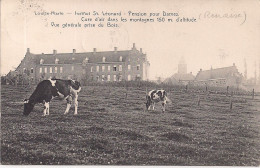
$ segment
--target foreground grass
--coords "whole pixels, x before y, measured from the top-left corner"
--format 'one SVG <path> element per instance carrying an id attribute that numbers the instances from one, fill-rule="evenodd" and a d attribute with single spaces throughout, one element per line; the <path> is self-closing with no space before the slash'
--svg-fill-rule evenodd
<path id="1" fill-rule="evenodd" d="M 85 87 L 79 95 L 79 115 L 73 116 L 73 107 L 69 115 L 63 115 L 67 102 L 53 101 L 50 106 L 50 116 L 42 117 L 42 105 L 37 105 L 32 113 L 27 117 L 22 116 L 23 106 L 17 102 L 29 97 L 34 88 L 15 88 L 11 86 L 2 86 L 1 100 L 2 104 L 1 115 L 1 164 L 44 164 L 111 165 L 204 165 L 211 166 L 215 165 L 222 166 L 258 166 L 260 162 L 259 119 L 259 100 L 251 100 L 246 97 L 233 97 L 233 110 L 229 110 L 229 98 L 222 95 L 201 95 L 201 105 L 197 107 L 197 97 L 195 93 L 170 92 L 169 96 L 173 103 L 167 106 L 167 111 L 162 113 L 158 104 L 156 111 L 144 112 L 145 93 L 143 89 L 129 88 L 127 99 L 125 99 L 125 89 L 118 87 L 113 88 L 105 87 Z"/>

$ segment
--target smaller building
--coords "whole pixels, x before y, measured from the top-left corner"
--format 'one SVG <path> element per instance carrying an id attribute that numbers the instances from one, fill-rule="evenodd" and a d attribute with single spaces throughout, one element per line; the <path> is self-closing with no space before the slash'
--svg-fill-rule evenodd
<path id="1" fill-rule="evenodd" d="M 193 83 L 193 82 L 195 78 L 195 77 L 192 73 L 182 74 L 177 73 L 171 76 L 171 77 L 166 79 L 164 83 L 171 84 L 175 84 L 186 85 L 192 83 Z"/>
<path id="2" fill-rule="evenodd" d="M 199 85 L 216 86 L 232 86 L 236 87 L 240 86 L 242 82 L 243 76 L 241 73 L 239 73 L 237 68 L 234 63 L 233 66 L 226 67 L 214 69 L 212 68 L 209 70 L 204 70 L 204 72 L 201 68 L 197 75 L 195 79 L 195 84 Z"/>
<path id="3" fill-rule="evenodd" d="M 172 85 L 186 85 L 192 83 L 193 83 L 193 82 L 195 78 L 195 76 L 191 73 L 187 73 L 187 65 L 185 60 L 184 57 L 181 57 L 180 61 L 178 65 L 178 72 L 173 75 L 165 80 L 164 79 L 164 83 Z"/>

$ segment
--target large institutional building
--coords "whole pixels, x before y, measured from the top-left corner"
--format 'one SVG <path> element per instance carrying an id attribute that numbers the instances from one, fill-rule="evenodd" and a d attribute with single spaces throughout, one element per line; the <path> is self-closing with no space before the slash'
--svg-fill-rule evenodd
<path id="1" fill-rule="evenodd" d="M 141 80 L 148 80 L 149 74 L 149 67 L 150 65 L 147 59 L 147 55 L 142 52 L 142 47 L 139 51 L 136 48 L 134 43 L 131 50 L 118 51 L 116 46 L 113 51 L 98 52 L 95 47 L 92 52 L 77 53 L 75 49 L 70 53 L 59 53 L 54 49 L 52 54 L 35 54 L 31 53 L 29 47 L 25 56 L 16 70 L 16 74 L 23 74 L 28 76 L 31 81 L 37 82 L 44 79 L 53 78 L 70 79 L 83 80 L 87 80 L 100 82 L 104 81 Z"/>

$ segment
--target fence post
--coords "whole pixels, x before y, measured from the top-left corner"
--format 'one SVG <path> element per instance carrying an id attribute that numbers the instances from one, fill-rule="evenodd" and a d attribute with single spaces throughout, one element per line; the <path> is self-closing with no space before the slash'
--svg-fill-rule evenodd
<path id="1" fill-rule="evenodd" d="M 186 85 L 186 89 L 185 87 L 186 91 L 187 94 L 188 89 L 188 85 Z"/>
<path id="2" fill-rule="evenodd" d="M 228 96 L 229 88 L 229 86 L 227 86 L 227 89 L 226 96 Z"/>
<path id="3" fill-rule="evenodd" d="M 254 90 L 253 88 L 252 95 L 252 99 L 254 99 Z"/>
<path id="4" fill-rule="evenodd" d="M 199 92 L 198 99 L 198 104 L 196 105 L 200 106 L 200 94 Z"/>
<path id="5" fill-rule="evenodd" d="M 233 91 L 231 92 L 230 101 L 230 109 L 232 109 L 233 104 L 232 99 L 233 95 Z"/>

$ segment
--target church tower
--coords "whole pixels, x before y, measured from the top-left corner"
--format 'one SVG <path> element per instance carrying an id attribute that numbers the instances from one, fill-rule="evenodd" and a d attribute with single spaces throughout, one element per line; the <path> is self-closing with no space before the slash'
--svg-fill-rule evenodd
<path id="1" fill-rule="evenodd" d="M 187 74 L 187 65 L 185 60 L 183 56 L 182 56 L 178 65 L 178 74 Z"/>

